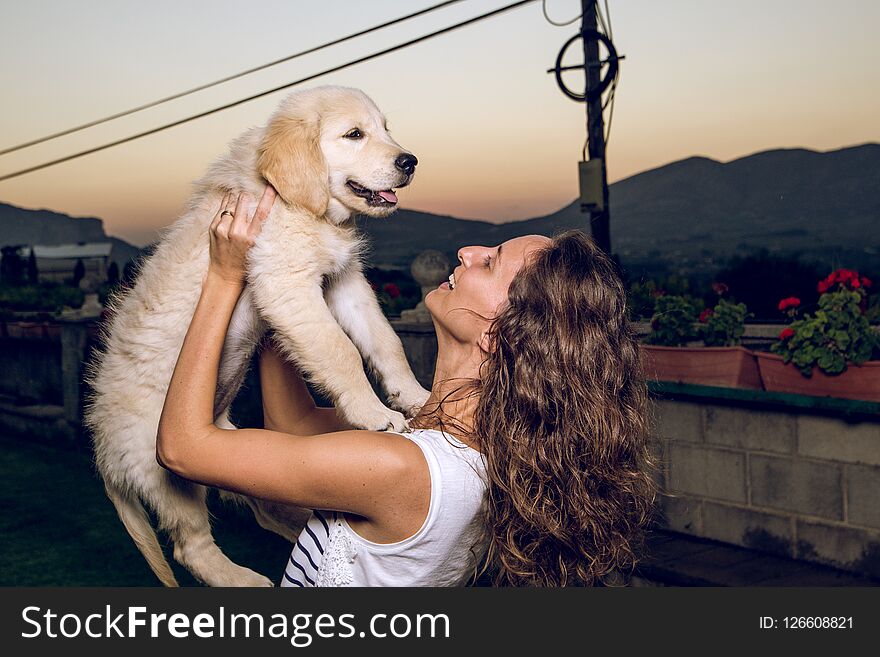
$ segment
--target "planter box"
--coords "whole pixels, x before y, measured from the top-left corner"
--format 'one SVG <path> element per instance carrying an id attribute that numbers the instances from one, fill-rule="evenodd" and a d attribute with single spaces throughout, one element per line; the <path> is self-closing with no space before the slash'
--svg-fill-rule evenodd
<path id="1" fill-rule="evenodd" d="M 20 337 L 32 339 L 41 339 L 45 338 L 47 334 L 45 324 L 37 322 L 27 321 L 29 322 L 19 322 Z"/>
<path id="2" fill-rule="evenodd" d="M 47 340 L 60 341 L 61 327 L 59 324 L 51 323 L 47 321 L 38 322 L 32 321 L 8 321 L 3 323 L 0 329 L 0 337 L 15 338 L 20 339 Z"/>
<path id="3" fill-rule="evenodd" d="M 22 328 L 21 323 L 16 321 L 17 322 L 7 322 L 6 325 L 6 332 L 5 330 L 6 337 L 13 338 L 19 338 L 23 336 L 23 332 Z"/>
<path id="4" fill-rule="evenodd" d="M 760 352 L 756 354 L 762 379 L 766 390 L 770 391 L 815 396 L 822 396 L 880 402 L 880 361 L 868 361 L 860 366 L 850 365 L 846 371 L 839 375 L 827 375 L 815 366 L 811 377 L 804 377 L 796 366 L 784 363 L 782 357 L 776 354 Z"/>
<path id="5" fill-rule="evenodd" d="M 761 380 L 753 352 L 740 346 L 730 347 L 669 347 L 649 345 L 642 345 L 644 373 L 648 379 L 712 386 L 754 389 L 762 389 Z"/>

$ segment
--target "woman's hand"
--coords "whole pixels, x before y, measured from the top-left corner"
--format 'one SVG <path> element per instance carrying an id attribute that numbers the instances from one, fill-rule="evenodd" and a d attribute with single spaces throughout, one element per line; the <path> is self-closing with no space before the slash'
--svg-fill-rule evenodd
<path id="1" fill-rule="evenodd" d="M 210 226 L 210 261 L 207 275 L 216 275 L 225 282 L 243 286 L 245 281 L 247 253 L 262 228 L 262 224 L 268 216 L 277 194 L 272 185 L 267 185 L 262 197 L 253 215 L 249 217 L 249 211 L 252 206 L 252 198 L 246 193 L 239 194 L 234 210 L 231 206 L 234 196 L 230 193 L 226 194 Z"/>

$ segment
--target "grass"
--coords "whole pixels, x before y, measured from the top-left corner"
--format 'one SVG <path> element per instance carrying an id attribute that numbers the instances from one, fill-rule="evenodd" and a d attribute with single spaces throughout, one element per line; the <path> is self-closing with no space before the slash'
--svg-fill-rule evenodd
<path id="1" fill-rule="evenodd" d="M 26 439 L 2 436 L 0 440 L 0 586 L 159 586 L 158 582 L 125 530 L 104 492 L 102 483 L 95 472 L 90 454 L 82 450 L 68 449 L 30 442 Z M 208 505 L 214 517 L 214 536 L 221 549 L 234 561 L 261 573 L 278 583 L 292 547 L 285 540 L 260 528 L 248 511 L 223 504 L 212 497 Z M 196 585 L 197 581 L 171 559 L 171 546 L 165 544 L 165 553 L 181 585 Z"/>

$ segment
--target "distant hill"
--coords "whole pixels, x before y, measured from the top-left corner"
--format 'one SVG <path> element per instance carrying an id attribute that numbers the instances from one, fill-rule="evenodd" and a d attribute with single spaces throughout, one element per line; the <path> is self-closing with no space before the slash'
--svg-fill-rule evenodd
<path id="1" fill-rule="evenodd" d="M 726 258 L 764 248 L 773 253 L 798 253 L 828 266 L 846 265 L 879 272 L 880 264 L 880 144 L 868 144 L 826 152 L 796 149 L 765 151 L 724 163 L 703 157 L 692 157 L 629 177 L 610 186 L 612 248 L 626 266 L 661 263 L 685 274 L 715 271 Z M 588 229 L 588 221 L 575 202 L 548 216 L 498 225 L 485 222 L 459 220 L 403 209 L 387 220 L 363 219 L 362 225 L 373 241 L 373 261 L 405 266 L 422 249 L 433 248 L 452 254 L 463 244 L 493 244 L 515 236 L 533 233 L 550 234 L 557 230 L 575 227 Z"/>
<path id="2" fill-rule="evenodd" d="M 769 150 L 724 163 L 703 157 L 690 157 L 621 180 L 610 187 L 612 248 L 627 268 L 669 269 L 687 275 L 712 274 L 730 257 L 764 249 L 776 254 L 796 254 L 828 266 L 849 266 L 880 275 L 880 144 L 871 143 L 827 152 L 798 149 Z M 509 238 L 532 233 L 549 234 L 565 228 L 588 228 L 588 222 L 575 201 L 555 213 L 532 219 L 502 224 L 468 220 L 403 209 L 386 219 L 357 218 L 371 242 L 370 261 L 374 264 L 406 268 L 421 251 L 431 248 L 441 250 L 454 260 L 457 249 L 466 244 L 494 245 Z M 140 250 L 122 240 L 106 236 L 100 218 L 75 218 L 44 210 L 28 210 L 0 203 L 0 245 L 19 243 L 59 244 L 81 241 L 114 241 L 116 258 L 133 258 Z"/>
<path id="3" fill-rule="evenodd" d="M 75 218 L 68 215 L 45 210 L 33 210 L 0 203 L 0 246 L 16 244 L 32 244 L 51 245 L 68 244 L 80 242 L 112 242 L 114 246 L 110 258 L 116 262 L 121 271 L 129 260 L 136 258 L 140 253 L 140 249 L 119 238 L 107 236 L 101 219 L 92 217 L 86 218 Z"/>

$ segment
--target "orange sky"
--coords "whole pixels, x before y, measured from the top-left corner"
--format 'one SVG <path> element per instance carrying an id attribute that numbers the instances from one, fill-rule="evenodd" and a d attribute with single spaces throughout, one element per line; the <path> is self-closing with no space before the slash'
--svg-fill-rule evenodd
<path id="1" fill-rule="evenodd" d="M 833 4 L 803 0 L 719 2 L 610 0 L 615 44 L 626 59 L 622 64 L 608 153 L 609 178 L 613 181 L 694 154 L 724 161 L 769 148 L 802 147 L 826 150 L 880 139 L 880 75 L 876 40 L 865 26 L 880 24 L 880 3 L 854 0 Z M 563 97 L 546 71 L 575 27 L 554 27 L 545 22 L 538 3 L 314 82 L 360 86 L 388 115 L 394 136 L 421 159 L 414 185 L 400 194 L 405 207 L 464 217 L 504 221 L 546 214 L 570 202 L 576 194 L 576 167 L 584 137 L 584 107 Z M 321 3 L 208 1 L 125 3 L 97 0 L 86 3 L 45 0 L 1 9 L 0 58 L 16 65 L 2 67 L 1 148 L 163 96 L 256 65 L 432 4 L 428 2 L 329 0 Z M 156 229 L 171 223 L 186 201 L 189 185 L 236 134 L 264 121 L 284 94 L 277 94 L 185 126 L 0 184 L 0 202 L 104 218 L 107 231 L 141 245 L 154 238 Z M 9 172 L 219 105 L 506 4 L 503 0 L 469 0 L 423 18 L 121 121 L 0 158 L 0 172 Z M 549 0 L 548 11 L 557 20 L 577 15 L 578 0 Z"/>

